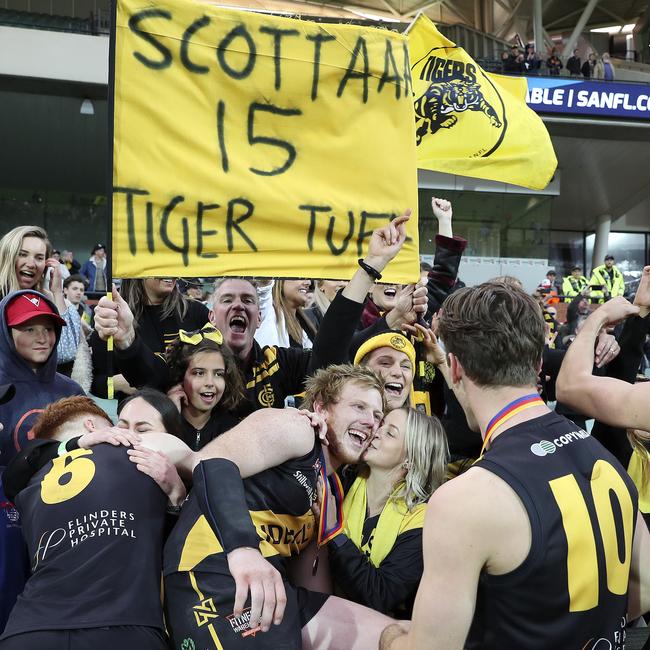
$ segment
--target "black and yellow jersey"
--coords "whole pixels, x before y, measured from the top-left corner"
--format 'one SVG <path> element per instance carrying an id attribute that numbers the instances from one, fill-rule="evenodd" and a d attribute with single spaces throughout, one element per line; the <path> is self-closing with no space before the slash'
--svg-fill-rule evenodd
<path id="1" fill-rule="evenodd" d="M 74 629 L 132 625 L 163 628 L 160 594 L 161 554 L 166 496 L 150 477 L 140 472 L 128 458 L 126 448 L 102 444 L 90 449 L 77 449 L 55 458 L 37 471 L 16 499 L 32 564 L 32 573 L 11 614 L 4 636 L 39 630 Z"/>
<path id="2" fill-rule="evenodd" d="M 320 444 L 316 442 L 311 452 L 301 458 L 293 459 L 243 480 L 248 510 L 260 540 L 260 552 L 279 569 L 283 564 L 282 559 L 298 554 L 310 543 L 316 532 L 316 524 L 311 508 L 317 497 L 317 481 L 320 468 Z M 196 495 L 191 493 L 165 546 L 164 553 L 164 574 L 168 575 L 177 572 L 227 573 L 227 560 L 222 547 L 201 510 Z"/>
<path id="3" fill-rule="evenodd" d="M 546 650 L 550 649 L 581 650 L 604 647 L 620 650 L 624 647 L 628 586 L 632 547 L 637 511 L 637 492 L 630 478 L 618 461 L 586 432 L 556 413 L 550 413 L 507 429 L 496 438 L 477 466 L 496 474 L 517 493 L 528 513 L 532 533 L 530 553 L 520 567 L 505 575 L 482 574 L 479 585 L 475 615 L 466 648 L 488 650 Z"/>

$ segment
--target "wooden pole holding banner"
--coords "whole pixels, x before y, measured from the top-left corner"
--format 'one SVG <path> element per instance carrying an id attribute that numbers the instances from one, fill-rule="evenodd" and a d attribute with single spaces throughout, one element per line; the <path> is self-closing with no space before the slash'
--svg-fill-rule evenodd
<path id="1" fill-rule="evenodd" d="M 113 159 L 114 137 L 113 120 L 109 119 L 109 136 L 107 178 L 107 212 L 108 218 L 107 239 L 106 286 L 106 295 L 109 300 L 113 299 L 112 291 L 113 275 L 112 271 L 113 255 L 113 226 L 112 222 L 113 182 Z M 111 2 L 111 11 L 109 45 L 109 73 L 108 96 L 109 115 L 113 116 L 114 98 L 114 72 L 117 2 Z M 109 336 L 107 340 L 107 398 L 110 400 L 114 399 L 114 386 L 113 377 L 114 367 L 113 358 L 114 345 L 113 336 Z"/>

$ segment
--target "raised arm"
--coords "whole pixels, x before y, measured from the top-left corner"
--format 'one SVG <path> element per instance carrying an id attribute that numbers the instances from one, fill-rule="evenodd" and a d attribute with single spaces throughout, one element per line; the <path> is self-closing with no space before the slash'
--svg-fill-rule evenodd
<path id="1" fill-rule="evenodd" d="M 556 393 L 558 400 L 575 408 L 580 412 L 595 418 L 600 421 L 618 427 L 647 429 L 650 418 L 650 384 L 632 384 L 609 377 L 592 376 L 596 339 L 602 328 L 638 314 L 640 310 L 638 305 L 633 305 L 620 296 L 609 301 L 593 312 L 585 322 L 565 357 L 556 383 Z M 650 295 L 650 267 L 645 268 L 642 283 L 646 282 L 644 288 Z"/>
<path id="2" fill-rule="evenodd" d="M 445 200 L 434 197 L 432 201 L 432 212 L 438 223 L 438 233 L 435 238 L 436 246 L 433 267 L 429 273 L 427 282 L 428 304 L 425 320 L 430 321 L 433 314 L 437 312 L 446 297 L 450 294 L 457 279 L 458 270 L 462 254 L 466 247 L 467 241 L 460 237 L 454 237 L 452 227 L 452 207 L 450 202 Z"/>
<path id="3" fill-rule="evenodd" d="M 363 310 L 363 306 L 369 292 L 375 282 L 375 278 L 363 268 L 359 268 L 345 288 L 335 297 L 325 315 L 314 342 L 310 372 L 333 363 L 341 363 L 349 361 L 349 350 Z M 406 223 L 410 220 L 410 208 L 401 216 L 394 220 L 388 225 L 374 231 L 369 243 L 367 255 L 363 259 L 363 263 L 380 274 L 401 249 L 406 239 Z"/>

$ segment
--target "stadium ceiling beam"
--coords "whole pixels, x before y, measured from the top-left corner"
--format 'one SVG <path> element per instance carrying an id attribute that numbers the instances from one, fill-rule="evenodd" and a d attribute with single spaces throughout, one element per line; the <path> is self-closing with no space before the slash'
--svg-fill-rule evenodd
<path id="1" fill-rule="evenodd" d="M 589 0 L 582 13 L 563 49 L 562 55 L 566 57 L 572 52 L 582 32 L 586 26 L 599 0 Z"/>
<path id="2" fill-rule="evenodd" d="M 440 4 L 442 4 L 442 0 L 430 0 L 423 3 L 410 10 L 402 15 L 403 17 L 408 18 L 415 16 L 417 13 L 425 11 Z"/>
<path id="3" fill-rule="evenodd" d="M 555 0 L 544 0 L 542 7 L 542 12 L 543 14 L 554 4 Z"/>
<path id="4" fill-rule="evenodd" d="M 615 13 L 603 6 L 599 6 L 599 10 L 614 19 L 622 25 L 628 23 L 628 20 Z M 584 0 L 582 4 L 587 4 Z"/>
<path id="5" fill-rule="evenodd" d="M 553 21 L 546 24 L 547 29 L 555 26 L 556 25 L 560 24 L 569 18 L 571 18 L 576 15 L 583 13 L 583 9 L 578 9 L 566 14 L 565 14 Z"/>
<path id="6" fill-rule="evenodd" d="M 554 43 L 548 32 L 544 29 L 543 28 L 543 33 L 545 45 L 550 49 L 554 47 Z"/>
<path id="7" fill-rule="evenodd" d="M 512 7 L 507 3 L 503 0 L 494 0 L 497 4 L 501 6 L 505 11 L 509 13 L 512 11 Z"/>
<path id="8" fill-rule="evenodd" d="M 522 4 L 523 0 L 518 0 L 505 20 L 503 25 L 496 35 L 499 38 L 504 38 L 510 28 L 511 28 L 517 13 Z"/>
<path id="9" fill-rule="evenodd" d="M 449 11 L 456 15 L 469 26 L 474 26 L 474 21 L 470 19 L 465 15 L 460 10 L 455 7 L 447 0 L 442 0 L 441 4 Z"/>
<path id="10" fill-rule="evenodd" d="M 403 18 L 402 14 L 398 12 L 396 8 L 387 0 L 380 0 L 380 3 L 394 16 L 398 18 Z"/>

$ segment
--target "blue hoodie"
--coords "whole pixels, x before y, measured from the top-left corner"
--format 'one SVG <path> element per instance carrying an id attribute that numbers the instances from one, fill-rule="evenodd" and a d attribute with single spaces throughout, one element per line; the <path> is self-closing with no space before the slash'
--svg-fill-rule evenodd
<path id="1" fill-rule="evenodd" d="M 24 445 L 39 414 L 52 402 L 60 398 L 85 394 L 77 383 L 56 372 L 57 360 L 56 345 L 47 361 L 35 372 L 23 358 L 18 355 L 10 329 L 6 323 L 5 313 L 7 302 L 15 296 L 24 293 L 38 293 L 33 291 L 21 291 L 10 294 L 0 302 L 0 384 L 12 383 L 15 388 L 15 396 L 5 404 L 0 405 L 0 421 L 4 428 L 0 435 L 0 476 L 8 463 Z M 0 488 L 0 634 L 4 628 L 9 614 L 17 597 L 21 593 L 28 575 L 27 553 L 22 537 L 18 513 Z M 56 341 L 58 345 L 62 326 L 56 325 Z M 56 306 L 44 296 L 38 294 L 44 300 L 58 313 Z"/>
<path id="2" fill-rule="evenodd" d="M 15 395 L 13 399 L 0 407 L 0 421 L 5 428 L 0 435 L 0 467 L 4 467 L 23 446 L 29 437 L 29 433 L 41 411 L 53 401 L 65 397 L 85 394 L 80 386 L 69 378 L 56 372 L 57 363 L 56 348 L 45 363 L 35 372 L 30 366 L 16 351 L 11 332 L 6 323 L 5 312 L 8 301 L 17 295 L 25 293 L 38 293 L 33 291 L 19 291 L 9 295 L 0 302 L 0 384 L 11 383 L 15 388 Z M 61 325 L 56 325 L 56 339 L 57 345 L 61 334 Z M 38 294 L 46 302 L 58 313 L 56 306 L 44 296 Z"/>

